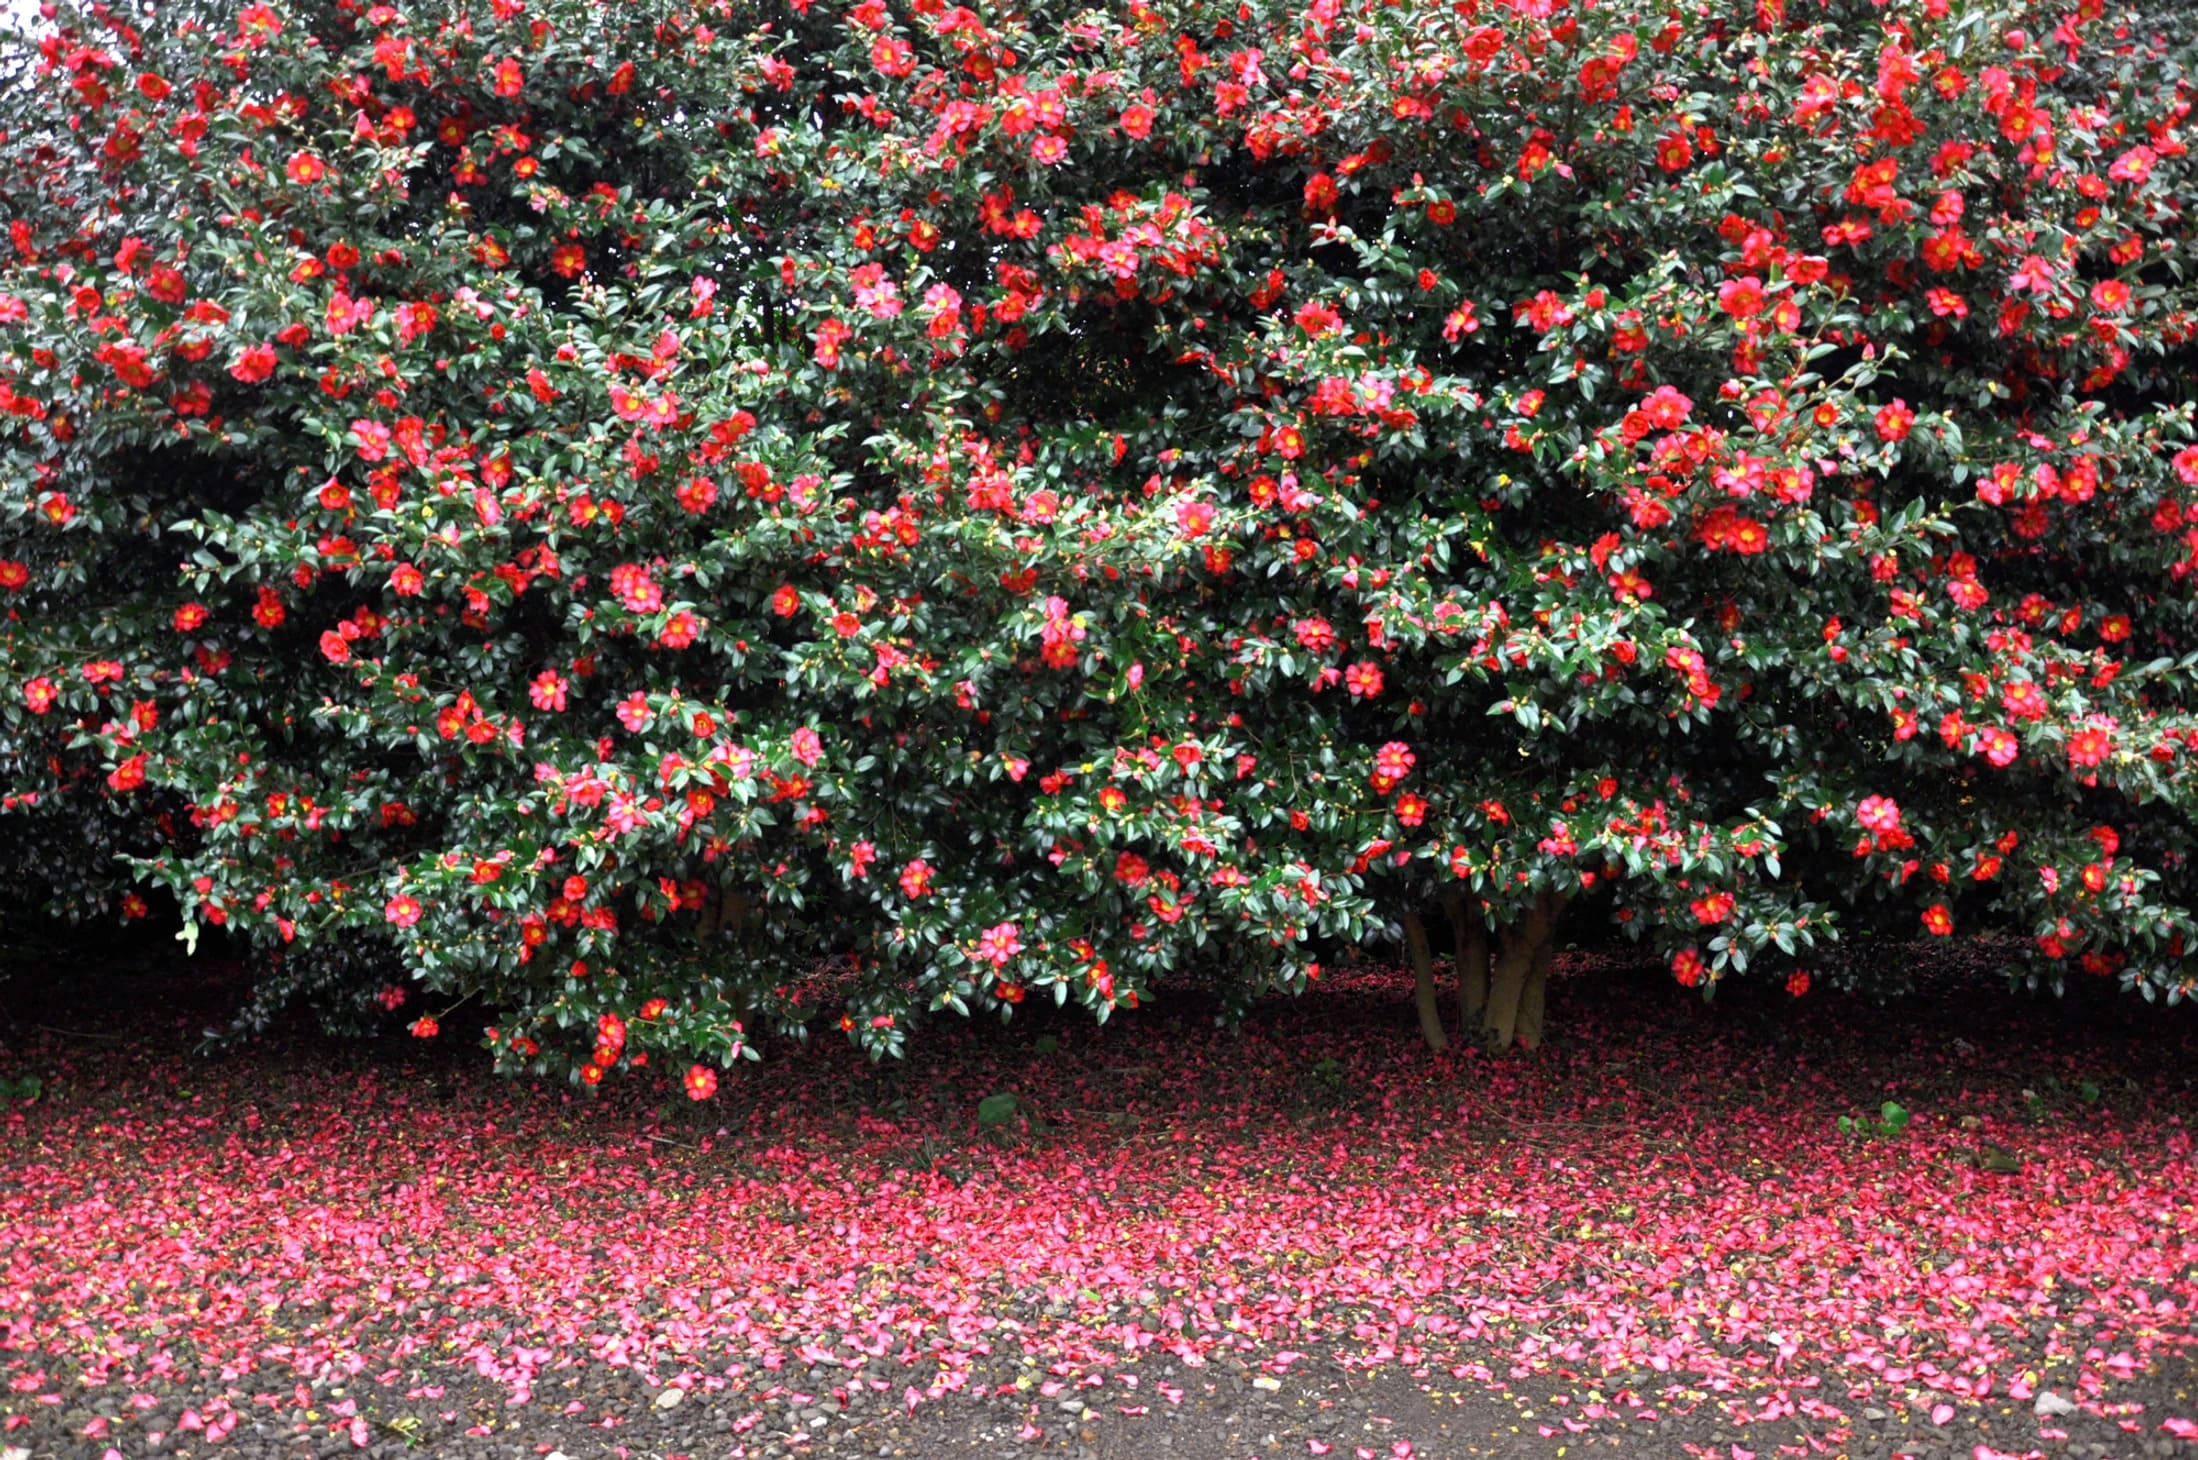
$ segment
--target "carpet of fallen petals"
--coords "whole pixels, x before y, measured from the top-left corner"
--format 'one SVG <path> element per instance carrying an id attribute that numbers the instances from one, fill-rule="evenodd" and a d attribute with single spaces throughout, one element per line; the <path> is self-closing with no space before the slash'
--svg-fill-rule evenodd
<path id="1" fill-rule="evenodd" d="M 1543 1414 L 1545 1436 L 1672 1409 L 1840 1438 L 1867 1405 L 1934 1417 L 2052 1389 L 2132 1437 L 2198 1437 L 2191 1415 L 2123 1399 L 2126 1381 L 2191 1371 L 2198 1284 L 2197 1019 L 2139 1008 L 2068 1018 L 1989 983 L 1885 1011 L 1832 998 L 1718 1004 L 1601 974 L 1561 982 L 1548 1046 L 1531 1058 L 1423 1051 L 1396 976 L 1370 968 L 1221 1031 L 1202 1005 L 1159 1005 L 1100 1030 L 1080 1021 L 928 1032 L 912 1064 L 874 1069 L 837 1044 L 777 1052 L 700 1103 L 640 1074 L 597 1096 L 494 1082 L 465 1050 L 401 1039 L 342 1047 L 300 1036 L 220 1060 L 190 1054 L 190 1029 L 94 1039 L 18 1025 L 0 1066 L 41 1075 L 43 1096 L 0 1110 L 0 1448 L 83 1412 L 87 1392 L 126 1399 L 67 1432 L 89 1452 L 145 1453 L 127 1396 L 185 1390 L 175 1441 L 218 1444 L 247 1413 L 303 1409 L 309 1381 L 381 1382 L 432 1408 L 436 1376 L 459 1372 L 521 1406 L 576 1366 L 626 1369 L 654 1390 L 744 1394 L 835 1364 L 906 1407 L 948 1396 L 1000 1361 L 1033 1357 L 1056 1376 L 1235 1362 L 1283 1375 L 1312 1360 L 1438 1371 L 1492 1388 L 1563 1385 L 1573 1401 Z M 1841 1130 L 1890 1099 L 1913 1115 L 1898 1135 Z M 979 1100 L 1004 1091 L 1013 1115 L 980 1127 Z"/>

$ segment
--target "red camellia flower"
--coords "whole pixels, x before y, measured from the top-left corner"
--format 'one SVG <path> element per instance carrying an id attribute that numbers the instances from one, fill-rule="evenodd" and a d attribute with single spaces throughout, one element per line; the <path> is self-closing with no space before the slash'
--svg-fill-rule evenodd
<path id="1" fill-rule="evenodd" d="M 1379 666 L 1371 662 L 1361 661 L 1350 666 L 1344 673 L 1344 684 L 1349 694 L 1355 698 L 1371 698 L 1379 695 L 1383 689 L 1384 677 Z"/>
<path id="2" fill-rule="evenodd" d="M 20 590 L 30 581 L 27 567 L 19 561 L 9 560 L 0 560 L 0 590 Z"/>
<path id="3" fill-rule="evenodd" d="M 436 1037 L 440 1031 L 439 1020 L 429 1016 L 424 1016 L 415 1020 L 409 1027 L 409 1031 L 417 1038 L 428 1039 Z"/>
<path id="4" fill-rule="evenodd" d="M 686 1073 L 683 1080 L 685 1090 L 690 1100 L 701 1101 L 711 1098 L 718 1089 L 718 1077 L 716 1072 L 700 1064 L 694 1064 Z"/>
<path id="5" fill-rule="evenodd" d="M 2112 751 L 2112 735 L 2107 727 L 2096 723 L 2087 725 L 2069 737 L 2067 751 L 2071 766 L 2080 769 L 2089 769 L 2100 765 Z"/>
<path id="6" fill-rule="evenodd" d="M 1908 435 L 1915 419 L 1915 414 L 1905 401 L 1897 399 L 1879 410 L 1875 416 L 1875 427 L 1880 439 L 1889 442 L 1898 442 Z"/>
<path id="7" fill-rule="evenodd" d="M 1724 281 L 1719 288 L 1719 305 L 1723 311 L 1734 318 L 1743 320 L 1755 318 L 1763 312 L 1766 302 L 1763 281 L 1752 274 Z"/>
<path id="8" fill-rule="evenodd" d="M 389 923 L 399 928 L 410 928 L 418 923 L 423 913 L 422 905 L 411 895 L 401 893 L 387 900 L 384 907 L 385 918 Z"/>
<path id="9" fill-rule="evenodd" d="M 238 381 L 249 384 L 265 382 L 272 374 L 278 360 L 273 346 L 260 344 L 244 349 L 229 368 L 229 373 Z"/>
<path id="10" fill-rule="evenodd" d="M 293 154 L 286 165 L 286 175 L 292 183 L 301 186 L 308 186 L 321 180 L 327 173 L 326 165 L 313 152 L 301 150 Z"/>
<path id="11" fill-rule="evenodd" d="M 1317 337 L 1336 330 L 1340 326 L 1341 317 L 1338 311 L 1330 305 L 1320 301 L 1309 301 L 1298 308 L 1294 315 L 1294 321 L 1307 334 Z"/>
<path id="12" fill-rule="evenodd" d="M 1942 903 L 1934 903 L 1924 910 L 1921 920 L 1926 930 L 1935 936 L 1947 936 L 1953 931 L 1954 923 L 1950 910 Z"/>

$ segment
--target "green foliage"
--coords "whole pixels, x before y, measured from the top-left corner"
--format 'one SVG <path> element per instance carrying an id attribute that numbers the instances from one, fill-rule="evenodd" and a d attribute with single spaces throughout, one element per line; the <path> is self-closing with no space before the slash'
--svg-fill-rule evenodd
<path id="1" fill-rule="evenodd" d="M 992 1130 L 1004 1126 L 1015 1119 L 1019 1111 L 1019 1102 L 1017 1096 L 1011 1092 L 995 1092 L 981 1099 L 977 1107 L 977 1119 L 981 1129 Z"/>
<path id="2" fill-rule="evenodd" d="M 762 1039 L 836 1026 L 873 1058 L 899 1054 L 927 1017 L 1048 1000 L 1109 1019 L 1169 979 L 1206 979 L 1233 1012 L 1452 890 L 1494 928 L 1559 895 L 1661 951 L 1690 985 L 1809 961 L 1838 982 L 1837 937 L 2011 929 L 2030 941 L 2023 978 L 2105 977 L 2172 1002 L 2190 993 L 2198 689 L 2188 56 L 2155 25 L 2002 0 L 1908 13 L 1792 2 L 1725 17 L 1599 3 L 1547 14 L 1345 2 L 973 11 L 940 3 L 425 3 L 59 8 L 0 103 L 0 885 L 71 917 L 159 916 L 249 945 L 266 973 L 247 1025 L 300 997 L 338 1024 L 474 1002 L 499 1065 L 594 1082 L 638 1057 L 735 1069 Z"/>
<path id="3" fill-rule="evenodd" d="M 1910 1111 L 1895 1101 L 1884 1102 L 1877 1117 L 1854 1117 L 1842 1115 L 1837 1120 L 1838 1127 L 1843 1135 L 1890 1139 L 1903 1135 L 1911 1121 Z"/>

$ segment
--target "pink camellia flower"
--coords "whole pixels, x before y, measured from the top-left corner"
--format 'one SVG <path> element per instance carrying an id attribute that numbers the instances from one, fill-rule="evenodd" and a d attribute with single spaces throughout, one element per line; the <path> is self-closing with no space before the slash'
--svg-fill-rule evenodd
<path id="1" fill-rule="evenodd" d="M 636 690 L 617 706 L 616 714 L 621 724 L 631 733 L 638 733 L 654 719 L 654 713 L 648 704 L 645 694 Z"/>
<path id="2" fill-rule="evenodd" d="M 822 757 L 822 742 L 818 732 L 807 726 L 794 731 L 790 740 L 790 750 L 795 759 L 806 767 L 814 767 Z"/>
<path id="3" fill-rule="evenodd" d="M 996 967 L 1003 967 L 1022 950 L 1017 925 L 1011 922 L 1004 922 L 985 930 L 980 936 L 977 948 L 978 961 L 991 963 Z"/>
<path id="4" fill-rule="evenodd" d="M 1178 503 L 1175 514 L 1181 537 L 1194 540 L 1205 535 L 1211 528 L 1215 518 L 1215 510 L 1211 503 L 1198 500 L 1191 500 Z"/>
<path id="5" fill-rule="evenodd" d="M 385 902 L 385 917 L 389 923 L 399 928 L 410 928 L 418 923 L 423 913 L 422 905 L 410 894 L 398 894 Z"/>
<path id="6" fill-rule="evenodd" d="M 1669 385 L 1660 386 L 1644 400 L 1640 408 L 1647 423 L 1658 429 L 1675 429 L 1685 423 L 1691 412 L 1693 402 L 1685 395 Z"/>
<path id="7" fill-rule="evenodd" d="M 1889 798 L 1879 795 L 1872 795 L 1862 800 L 1857 810 L 1858 821 L 1867 829 L 1879 833 L 1889 832 L 1899 828 L 1902 815 L 1897 804 Z"/>

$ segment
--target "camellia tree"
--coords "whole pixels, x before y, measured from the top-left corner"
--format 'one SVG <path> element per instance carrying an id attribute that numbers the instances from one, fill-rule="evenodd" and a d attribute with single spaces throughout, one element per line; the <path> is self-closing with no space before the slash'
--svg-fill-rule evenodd
<path id="1" fill-rule="evenodd" d="M 658 1057 L 702 1097 L 764 1030 L 837 1023 L 875 1057 L 897 1052 L 925 1014 L 1075 1001 L 1104 1018 L 1179 975 L 1249 996 L 1317 979 L 1324 949 L 1401 937 L 1430 1043 L 1446 1042 L 1429 918 L 1454 947 L 1466 1037 L 1535 1043 L 1554 940 L 1603 924 L 1657 947 L 1685 985 L 1758 972 L 1803 991 L 1842 929 L 1925 937 L 1997 928 L 2031 939 L 2031 979 L 2094 975 L 2172 1002 L 2190 993 L 2198 642 L 2189 577 L 2198 554 L 2187 56 L 2152 24 L 2093 3 L 1616 3 L 955 5 L 943 0 L 213 4 L 47 8 L 5 102 L 0 172 L 0 830 L 14 881 L 81 917 L 168 908 L 262 950 L 267 999 L 465 1001 L 497 1010 L 497 1060 L 588 1081 Z"/>

